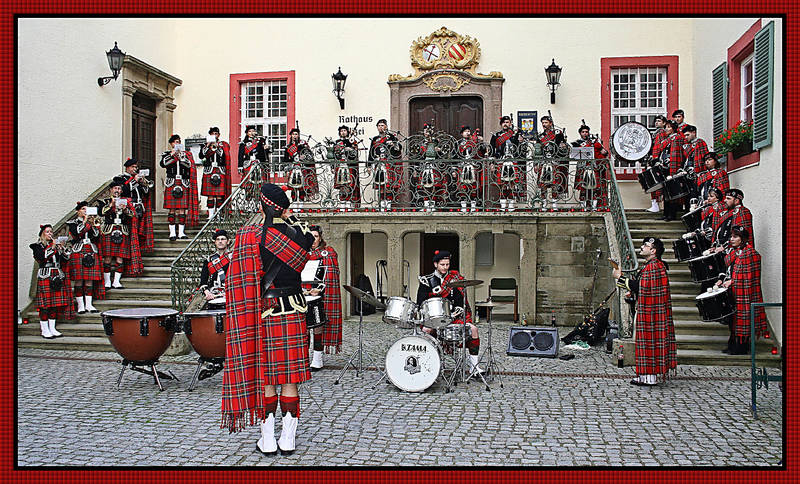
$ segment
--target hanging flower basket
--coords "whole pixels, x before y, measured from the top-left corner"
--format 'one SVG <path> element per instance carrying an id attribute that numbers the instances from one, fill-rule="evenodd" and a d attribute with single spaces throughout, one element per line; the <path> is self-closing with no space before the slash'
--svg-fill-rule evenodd
<path id="1" fill-rule="evenodd" d="M 752 147 L 753 133 L 753 120 L 746 122 L 739 121 L 736 125 L 726 130 L 719 136 L 715 140 L 714 149 L 717 154 L 723 155 L 728 153 L 732 153 L 734 158 L 738 158 L 754 151 Z"/>

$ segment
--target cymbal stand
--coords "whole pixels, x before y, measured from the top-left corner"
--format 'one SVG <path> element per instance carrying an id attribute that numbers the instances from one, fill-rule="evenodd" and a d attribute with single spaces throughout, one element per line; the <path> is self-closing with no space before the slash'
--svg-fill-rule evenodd
<path id="1" fill-rule="evenodd" d="M 323 415 L 327 418 L 327 414 L 317 400 L 313 396 L 311 392 L 309 387 L 313 384 L 313 376 L 312 379 L 306 381 L 300 384 L 298 384 L 298 388 L 301 388 L 305 390 L 308 396 L 320 409 Z M 313 349 L 315 335 L 313 328 L 309 330 L 310 334 L 310 344 Z"/>
<path id="2" fill-rule="evenodd" d="M 377 369 L 375 361 L 370 354 L 365 352 L 363 348 L 363 300 L 359 299 L 359 345 L 358 349 L 354 351 L 335 381 L 334 384 L 339 384 L 341 378 L 351 365 L 356 371 L 356 376 L 358 376 L 365 371 L 364 370 L 363 362 L 365 356 Z M 358 358 L 358 367 L 354 362 L 357 356 Z"/>
<path id="3" fill-rule="evenodd" d="M 503 388 L 503 382 L 499 370 L 503 368 L 497 361 L 497 360 L 493 353 L 492 340 L 493 327 L 492 320 L 492 307 L 487 307 L 487 318 L 488 326 L 487 345 L 478 361 L 478 365 L 486 359 L 486 368 L 485 372 L 490 381 L 494 380 L 496 375 L 500 381 L 500 388 Z M 486 381 L 484 378 L 484 384 Z"/>

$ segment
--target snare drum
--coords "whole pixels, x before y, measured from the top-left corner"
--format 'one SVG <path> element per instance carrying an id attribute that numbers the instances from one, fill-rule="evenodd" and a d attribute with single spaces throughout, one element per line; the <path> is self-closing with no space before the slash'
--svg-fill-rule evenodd
<path id="1" fill-rule="evenodd" d="M 226 340 L 224 320 L 226 312 L 224 310 L 210 310 L 195 312 L 183 313 L 183 330 L 195 351 L 202 357 L 207 358 L 225 358 L 226 354 Z"/>
<path id="2" fill-rule="evenodd" d="M 660 165 L 656 165 L 639 174 L 638 179 L 643 189 L 646 193 L 651 193 L 660 189 L 663 187 L 666 176 L 665 169 Z"/>
<path id="3" fill-rule="evenodd" d="M 668 201 L 676 200 L 690 195 L 691 191 L 690 181 L 688 179 L 685 173 L 681 173 L 669 178 L 667 178 L 664 183 L 664 199 Z"/>
<path id="4" fill-rule="evenodd" d="M 310 329 L 316 328 L 322 326 L 328 322 L 328 320 L 324 310 L 323 297 L 320 295 L 314 296 L 305 296 L 307 307 L 306 318 L 307 328 Z"/>
<path id="5" fill-rule="evenodd" d="M 440 297 L 434 297 L 424 301 L 420 307 L 420 312 L 424 326 L 433 327 L 440 327 L 450 324 L 453 320 L 450 313 L 450 301 Z"/>
<path id="6" fill-rule="evenodd" d="M 734 297 L 729 289 L 720 287 L 701 294 L 696 297 L 696 305 L 699 311 L 703 321 L 720 321 L 736 313 L 736 306 Z"/>
<path id="7" fill-rule="evenodd" d="M 685 214 L 681 218 L 688 231 L 692 232 L 696 230 L 701 228 L 702 214 L 703 208 L 698 208 Z"/>
<path id="8" fill-rule="evenodd" d="M 156 361 L 169 346 L 178 328 L 176 316 L 179 312 L 169 309 L 149 308 L 111 310 L 101 313 L 103 328 L 110 342 L 116 351 L 126 360 L 133 362 L 151 363 Z"/>
<path id="9" fill-rule="evenodd" d="M 389 380 L 399 389 L 408 392 L 422 392 L 433 384 L 439 376 L 442 370 L 442 359 L 441 348 L 436 340 L 427 334 L 422 333 L 402 337 L 393 344 L 387 352 L 385 362 L 386 373 Z"/>
<path id="10" fill-rule="evenodd" d="M 394 324 L 402 328 L 409 328 L 413 327 L 414 321 L 414 317 L 416 310 L 416 305 L 409 299 L 401 297 L 391 297 L 387 299 L 385 311 L 383 317 L 384 322 L 390 324 Z"/>
<path id="11" fill-rule="evenodd" d="M 688 233 L 673 242 L 673 248 L 677 260 L 681 262 L 699 257 L 701 257 L 704 251 L 710 248 L 710 243 L 706 238 L 695 233 Z"/>
<path id="12" fill-rule="evenodd" d="M 719 252 L 695 258 L 688 261 L 688 266 L 692 276 L 693 281 L 699 283 L 717 279 L 720 273 L 726 272 L 725 257 L 724 252 Z"/>
<path id="13" fill-rule="evenodd" d="M 470 333 L 466 324 L 449 324 L 445 326 L 437 329 L 437 338 L 444 344 L 460 343 L 464 341 L 464 338 L 470 339 Z"/>
<path id="14" fill-rule="evenodd" d="M 224 310 L 226 302 L 224 295 L 222 297 L 218 297 L 207 301 L 206 306 L 206 310 Z"/>

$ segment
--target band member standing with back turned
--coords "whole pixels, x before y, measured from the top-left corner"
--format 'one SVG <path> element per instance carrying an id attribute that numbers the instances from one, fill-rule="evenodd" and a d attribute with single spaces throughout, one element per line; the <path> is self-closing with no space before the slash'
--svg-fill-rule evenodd
<path id="1" fill-rule="evenodd" d="M 68 227 L 71 237 L 70 241 L 72 254 L 69 263 L 69 271 L 70 279 L 75 282 L 74 293 L 79 315 L 87 311 L 94 313 L 99 312 L 92 304 L 94 296 L 101 300 L 105 294 L 101 266 L 102 262 L 98 246 L 100 239 L 100 219 L 96 217 L 88 218 L 87 211 L 88 201 L 79 201 L 76 206 L 76 218 L 67 222 Z"/>
<path id="2" fill-rule="evenodd" d="M 300 132 L 299 128 L 292 128 L 289 134 L 289 138 L 287 146 L 285 150 L 284 161 L 290 172 L 288 184 L 292 189 L 292 199 L 297 209 L 302 210 L 306 201 L 314 197 L 319 192 L 319 188 L 313 156 L 307 142 L 300 138 Z"/>
<path id="3" fill-rule="evenodd" d="M 761 257 L 749 242 L 749 232 L 744 226 L 733 226 L 730 242 L 731 249 L 726 256 L 727 273 L 720 275 L 720 280 L 715 285 L 729 288 L 736 300 L 736 312 L 730 324 L 730 335 L 727 348 L 722 352 L 734 355 L 750 354 L 751 330 L 750 324 L 751 310 L 750 304 L 763 302 L 761 287 Z M 757 307 L 755 317 L 756 337 L 763 335 L 767 328 L 765 311 L 763 307 Z"/>
<path id="4" fill-rule="evenodd" d="M 447 299 L 451 304 L 453 308 L 463 308 L 463 315 L 452 322 L 456 324 L 466 324 L 469 329 L 469 337 L 466 343 L 469 354 L 471 372 L 483 372 L 477 365 L 480 343 L 478 328 L 472 322 L 472 315 L 470 306 L 468 302 L 464 288 L 447 288 L 443 284 L 465 279 L 455 270 L 449 270 L 450 264 L 450 253 L 444 250 L 434 252 L 433 263 L 435 268 L 434 272 L 425 276 L 419 276 L 419 284 L 416 301 L 417 305 L 421 305 L 426 300 L 431 298 L 440 297 Z M 424 332 L 434 334 L 436 329 L 423 327 Z"/>
<path id="5" fill-rule="evenodd" d="M 40 225 L 38 242 L 29 245 L 38 264 L 37 281 L 36 306 L 40 316 L 40 325 L 42 338 L 50 339 L 62 336 L 56 329 L 56 320 L 60 318 L 71 320 L 75 318 L 72 302 L 72 293 L 68 279 L 61 268 L 70 262 L 70 250 L 54 240 L 51 224 Z"/>
<path id="6" fill-rule="evenodd" d="M 636 333 L 635 350 L 637 378 L 631 380 L 631 384 L 639 386 L 652 386 L 656 384 L 659 377 L 664 381 L 668 378 L 670 370 L 675 370 L 677 366 L 676 343 L 672 314 L 671 299 L 666 265 L 661 259 L 664 252 L 663 241 L 654 237 L 649 237 L 644 239 L 640 252 L 647 260 L 638 276 L 631 277 L 623 276 L 620 270 L 616 268 L 612 271 L 613 277 L 617 279 L 618 286 L 631 292 L 636 296 L 636 312 L 635 329 Z"/>
<path id="7" fill-rule="evenodd" d="M 201 270 L 200 289 L 203 292 L 206 302 L 224 295 L 225 285 L 225 274 L 227 273 L 232 254 L 228 249 L 229 242 L 227 230 L 219 229 L 214 232 L 213 238 L 216 251 L 208 256 Z"/>
<path id="8" fill-rule="evenodd" d="M 328 321 L 325 325 L 314 328 L 314 344 L 312 361 L 310 366 L 312 372 L 324 367 L 323 352 L 337 354 L 341 351 L 342 337 L 342 317 L 343 313 L 341 302 L 340 273 L 338 261 L 338 255 L 334 249 L 326 243 L 323 237 L 322 227 L 312 225 L 310 229 L 314 239 L 309 256 L 309 260 L 321 260 L 321 266 L 326 271 L 323 282 L 324 287 L 321 291 L 317 289 L 311 289 L 309 294 L 314 296 L 322 294 L 323 308 Z"/>
<path id="9" fill-rule="evenodd" d="M 208 218 L 210 219 L 214 217 L 216 209 L 222 206 L 223 202 L 230 194 L 230 175 L 229 171 L 231 163 L 230 146 L 226 141 L 220 139 L 220 131 L 218 127 L 211 127 L 208 132 L 209 135 L 214 135 L 216 140 L 212 143 L 208 142 L 200 147 L 199 156 L 203 163 L 203 173 L 201 195 L 207 196 Z"/>
<path id="10" fill-rule="evenodd" d="M 580 163 L 575 176 L 574 188 L 580 193 L 580 200 L 584 202 L 586 209 L 593 209 L 599 206 L 606 206 L 608 175 L 604 162 L 600 161 L 591 161 L 589 167 L 585 164 Z M 579 133 L 580 139 L 572 142 L 572 146 L 577 147 L 592 147 L 594 150 L 594 160 L 600 160 L 605 159 L 608 154 L 599 139 L 590 137 L 590 128 L 586 125 L 579 126 Z M 590 168 L 593 172 L 593 180 L 586 175 Z M 594 184 L 594 188 L 590 188 L 592 185 L 592 180 Z"/>
<path id="11" fill-rule="evenodd" d="M 279 185 L 263 184 L 260 197 L 264 223 L 244 226 L 237 234 L 233 256 L 229 268 L 226 286 L 227 319 L 226 363 L 223 378 L 222 405 L 222 427 L 232 432 L 242 430 L 248 423 L 261 422 L 261 437 L 256 444 L 257 450 L 267 455 L 275 454 L 279 448 L 284 455 L 294 452 L 300 406 L 297 384 L 312 378 L 308 366 L 308 344 L 305 314 L 307 307 L 302 292 L 300 274 L 306 263 L 314 239 L 306 224 L 291 216 L 289 199 Z M 283 414 L 282 433 L 277 443 L 274 436 L 275 414 L 279 400 Z M 280 400 L 276 391 L 277 385 L 281 385 Z"/>
<path id="12" fill-rule="evenodd" d="M 653 135 L 653 140 L 651 152 L 652 159 L 656 162 L 660 159 L 661 151 L 665 148 L 664 141 L 667 139 L 667 134 L 664 128 L 668 119 L 662 115 L 658 115 L 655 119 L 654 124 L 656 129 Z M 659 204 L 662 194 L 661 190 L 658 190 L 651 193 L 651 207 L 646 210 L 652 213 L 658 213 L 660 209 Z"/>
<path id="13" fill-rule="evenodd" d="M 169 240 L 174 242 L 177 238 L 184 239 L 188 238 L 184 232 L 186 224 L 193 225 L 197 223 L 198 215 L 198 203 L 194 162 L 191 152 L 184 150 L 180 136 L 176 134 L 169 138 L 171 150 L 163 152 L 160 165 L 166 169 L 165 187 L 163 207 L 169 210 L 168 219 L 170 235 Z M 177 235 L 175 230 L 176 215 L 177 213 L 178 229 Z"/>
<path id="14" fill-rule="evenodd" d="M 521 191 L 525 194 L 525 166 L 520 167 L 512 159 L 518 157 L 519 133 L 513 129 L 511 118 L 503 115 L 500 119 L 501 130 L 493 134 L 490 141 L 494 156 L 498 160 L 497 169 L 497 182 L 500 188 L 500 211 L 515 209 L 517 194 Z"/>
<path id="15" fill-rule="evenodd" d="M 368 161 L 374 162 L 374 174 L 373 188 L 378 192 L 379 200 L 379 208 L 383 211 L 390 209 L 392 203 L 397 197 L 402 184 L 403 168 L 401 157 L 401 149 L 396 136 L 388 130 L 388 124 L 386 119 L 380 119 L 376 124 L 378 134 L 372 138 L 368 155 Z"/>
<path id="16" fill-rule="evenodd" d="M 122 197 L 130 199 L 133 204 L 136 215 L 137 231 L 139 236 L 140 248 L 141 252 L 149 252 L 153 250 L 154 246 L 154 232 L 152 218 L 152 211 L 149 193 L 152 183 L 139 174 L 138 161 L 130 158 L 124 163 L 125 169 L 124 173 L 120 175 L 122 183 Z"/>

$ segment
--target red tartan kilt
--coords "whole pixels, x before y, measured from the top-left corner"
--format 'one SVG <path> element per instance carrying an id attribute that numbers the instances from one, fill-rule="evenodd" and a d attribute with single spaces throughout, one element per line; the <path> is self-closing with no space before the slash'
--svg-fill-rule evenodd
<path id="1" fill-rule="evenodd" d="M 83 254 L 92 252 L 91 246 L 85 245 L 81 253 L 73 252 L 70 258 L 69 267 L 70 280 L 79 281 L 88 280 L 90 281 L 102 279 L 102 258 L 100 253 L 95 254 L 95 263 L 93 267 L 89 268 L 85 267 L 82 263 Z"/>
<path id="2" fill-rule="evenodd" d="M 190 205 L 189 200 L 190 196 L 189 192 L 191 187 L 184 186 L 183 196 L 176 200 L 172 195 L 172 190 L 173 186 L 169 187 L 165 187 L 164 194 L 163 208 L 167 209 L 188 210 Z"/>
<path id="3" fill-rule="evenodd" d="M 300 189 L 305 193 L 306 196 L 311 196 L 316 195 L 319 191 L 319 187 L 315 167 L 306 167 L 304 166 L 301 170 L 302 173 L 304 186 Z"/>
<path id="4" fill-rule="evenodd" d="M 458 190 L 474 195 L 480 196 L 484 182 L 483 170 L 477 168 L 475 172 L 476 178 L 476 184 L 468 184 L 462 183 L 460 179 L 458 180 L 457 185 Z"/>
<path id="5" fill-rule="evenodd" d="M 50 279 L 37 279 L 37 288 L 36 301 L 37 309 L 53 308 L 70 305 L 72 302 L 69 291 L 69 280 L 65 280 L 62 288 L 58 291 L 52 291 L 50 288 Z"/>
<path id="6" fill-rule="evenodd" d="M 126 235 L 123 234 L 123 241 L 119 244 L 112 243 L 110 234 L 102 234 L 101 239 L 100 250 L 104 257 L 118 257 L 124 259 L 131 259 L 130 234 Z"/>
<path id="7" fill-rule="evenodd" d="M 217 186 L 212 185 L 211 178 L 214 172 L 208 174 L 204 173 L 202 179 L 202 184 L 201 195 L 209 197 L 220 197 L 227 198 L 228 195 L 226 185 L 229 174 L 221 175 L 221 183 Z M 185 191 L 182 199 L 187 198 L 188 191 Z M 171 187 L 169 190 L 171 195 Z M 165 197 L 165 205 L 166 203 L 166 195 Z"/>
<path id="8" fill-rule="evenodd" d="M 396 191 L 402 183 L 403 175 L 403 167 L 402 163 L 397 163 L 383 162 L 387 164 L 386 177 L 386 184 L 380 184 L 373 182 L 373 188 L 377 190 L 383 189 L 392 191 Z"/>
<path id="9" fill-rule="evenodd" d="M 263 347 L 265 354 L 263 370 L 264 384 L 269 385 L 277 385 L 287 383 L 299 383 L 311 379 L 311 375 L 308 365 L 308 340 L 305 314 L 298 312 L 276 316 L 270 316 L 262 321 L 264 338 Z"/>
<path id="10" fill-rule="evenodd" d="M 502 180 L 502 162 L 495 167 L 496 172 L 495 174 L 497 183 L 501 186 L 507 186 L 515 184 L 525 184 L 526 180 L 526 175 L 524 166 L 523 166 L 518 163 L 514 163 L 514 170 L 515 178 L 513 182 L 509 182 Z"/>
<path id="11" fill-rule="evenodd" d="M 348 169 L 351 180 L 349 184 L 342 184 L 335 181 L 334 186 L 335 189 L 353 189 L 353 187 L 358 187 L 358 170 L 353 167 L 349 167 Z M 336 177 L 336 171 L 338 171 L 338 167 L 334 172 L 334 177 Z"/>
<path id="12" fill-rule="evenodd" d="M 545 183 L 537 182 L 538 188 L 541 190 L 545 190 L 549 188 L 557 186 L 562 189 L 562 193 L 566 191 L 568 176 L 568 170 L 566 164 L 557 164 L 554 168 L 553 176 L 554 182 L 552 183 Z M 535 167 L 535 172 L 537 176 L 541 176 L 542 167 L 540 166 Z"/>

